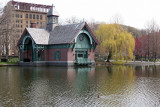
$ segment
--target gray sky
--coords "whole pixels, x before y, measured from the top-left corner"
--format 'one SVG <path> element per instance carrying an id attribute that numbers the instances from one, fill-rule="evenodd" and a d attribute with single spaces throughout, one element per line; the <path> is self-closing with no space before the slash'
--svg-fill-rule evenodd
<path id="1" fill-rule="evenodd" d="M 103 22 L 110 23 L 113 17 L 116 15 L 120 16 L 123 24 L 135 27 L 140 29 L 145 28 L 145 26 L 149 21 L 154 20 L 159 26 L 160 24 L 160 0 L 15 0 L 17 1 L 33 3 L 50 5 L 53 4 L 56 6 L 56 10 L 59 12 L 61 19 L 65 19 L 74 16 L 80 19 L 90 20 L 94 20 L 99 22 Z M 0 3 L 4 5 L 8 0 L 1 0 Z"/>

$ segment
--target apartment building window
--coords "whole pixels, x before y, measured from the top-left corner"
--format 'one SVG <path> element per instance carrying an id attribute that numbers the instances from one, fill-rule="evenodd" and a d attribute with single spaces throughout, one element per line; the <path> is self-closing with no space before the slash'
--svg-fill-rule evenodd
<path id="1" fill-rule="evenodd" d="M 19 23 L 19 20 L 16 21 Z"/>
<path id="2" fill-rule="evenodd" d="M 28 14 L 26 14 L 26 18 L 28 19 Z"/>
<path id="3" fill-rule="evenodd" d="M 27 10 L 27 6 L 25 6 L 25 10 Z"/>
<path id="4" fill-rule="evenodd" d="M 28 10 L 30 10 L 30 6 L 28 6 Z"/>
<path id="5" fill-rule="evenodd" d="M 22 19 L 21 22 L 22 24 Z"/>
<path id="6" fill-rule="evenodd" d="M 33 19 L 35 19 L 35 14 L 33 14 Z"/>
<path id="7" fill-rule="evenodd" d="M 22 19 L 22 14 L 21 17 Z"/>
<path id="8" fill-rule="evenodd" d="M 37 19 L 39 19 L 39 15 L 37 15 Z"/>
<path id="9" fill-rule="evenodd" d="M 22 24 L 21 27 L 22 29 Z"/>
<path id="10" fill-rule="evenodd" d="M 32 19 L 32 14 L 30 14 L 30 19 Z"/>
<path id="11" fill-rule="evenodd" d="M 24 6 L 21 6 L 21 9 L 24 9 Z"/>
<path id="12" fill-rule="evenodd" d="M 19 14 L 17 14 L 17 18 L 19 18 Z"/>
<path id="13" fill-rule="evenodd" d="M 40 15 L 40 19 L 42 20 L 42 15 Z"/>

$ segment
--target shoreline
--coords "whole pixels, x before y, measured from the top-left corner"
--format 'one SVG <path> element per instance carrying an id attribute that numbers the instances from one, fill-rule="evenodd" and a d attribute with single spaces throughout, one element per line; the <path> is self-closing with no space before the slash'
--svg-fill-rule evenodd
<path id="1" fill-rule="evenodd" d="M 111 63 L 101 62 L 96 62 L 94 66 L 106 66 L 119 65 L 134 65 L 138 66 L 138 65 L 142 66 L 153 65 L 160 65 L 160 62 L 155 62 L 141 61 L 129 61 L 127 62 L 123 63 L 125 64 L 112 64 L 112 61 Z M 23 66 L 18 63 L 16 64 L 0 64 L 0 67 L 11 66 Z"/>

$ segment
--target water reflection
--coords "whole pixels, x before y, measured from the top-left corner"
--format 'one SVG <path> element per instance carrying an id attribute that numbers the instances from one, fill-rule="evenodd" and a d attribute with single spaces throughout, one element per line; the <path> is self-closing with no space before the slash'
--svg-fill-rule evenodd
<path id="1" fill-rule="evenodd" d="M 110 66 L 106 67 L 75 67 L 77 68 L 69 67 L 9 67 L 0 67 L 0 106 L 28 106 L 32 107 L 39 106 L 127 106 L 125 107 L 132 106 L 160 106 L 160 67 L 158 66 Z"/>

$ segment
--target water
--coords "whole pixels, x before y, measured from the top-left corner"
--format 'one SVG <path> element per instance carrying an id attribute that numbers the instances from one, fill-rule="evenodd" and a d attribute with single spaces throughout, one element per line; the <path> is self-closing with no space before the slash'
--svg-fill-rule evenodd
<path id="1" fill-rule="evenodd" d="M 105 106 L 114 107 L 118 106 L 127 107 L 160 107 L 160 66 L 111 66 L 109 67 L 98 67 L 94 68 L 86 67 L 75 68 L 69 67 L 70 68 L 60 67 L 0 67 L 0 107 L 45 107 L 50 107 L 54 106 L 58 107 L 60 106 L 65 107 L 63 106 L 76 107 L 82 107 Z"/>

